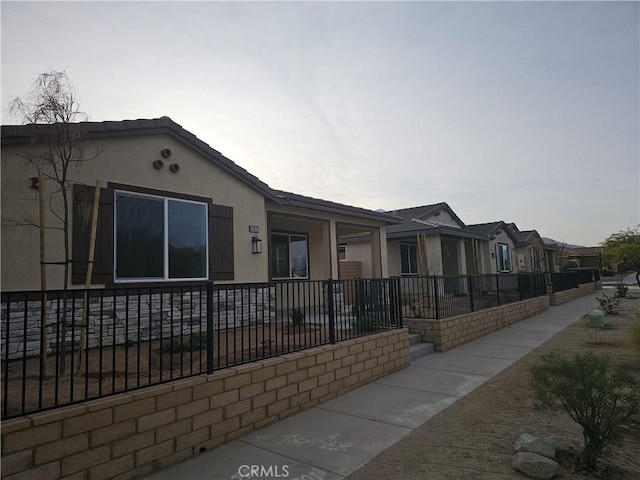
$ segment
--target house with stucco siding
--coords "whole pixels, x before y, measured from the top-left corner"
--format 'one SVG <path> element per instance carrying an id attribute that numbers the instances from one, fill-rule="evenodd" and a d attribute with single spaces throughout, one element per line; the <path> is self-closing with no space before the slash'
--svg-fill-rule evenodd
<path id="1" fill-rule="evenodd" d="M 69 281 L 71 288 L 82 288 L 85 282 L 91 223 L 87 215 L 93 204 L 95 189 L 99 188 L 99 211 L 91 287 L 180 285 L 209 280 L 232 283 L 338 278 L 338 238 L 357 232 L 366 232 L 370 237 L 370 272 L 372 277 L 387 277 L 386 226 L 400 222 L 395 216 L 274 189 L 168 118 L 146 120 L 87 122 L 70 125 L 75 132 L 82 134 L 84 149 L 99 151 L 99 155 L 72 168 L 68 198 L 71 210 L 69 246 L 72 266 Z M 46 148 L 51 125 L 2 126 L 2 291 L 40 289 L 40 242 L 37 227 L 39 186 L 31 180 L 38 174 L 35 165 L 26 160 L 29 154 Z M 48 288 L 63 288 L 64 241 L 58 218 L 63 213 L 57 203 L 46 211 L 48 279 Z M 43 182 L 42 188 L 51 194 L 53 182 Z"/>

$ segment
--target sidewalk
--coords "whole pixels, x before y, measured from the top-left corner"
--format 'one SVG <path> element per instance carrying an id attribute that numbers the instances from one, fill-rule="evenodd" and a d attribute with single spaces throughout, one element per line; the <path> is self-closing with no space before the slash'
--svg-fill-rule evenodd
<path id="1" fill-rule="evenodd" d="M 407 368 L 332 400 L 249 434 L 242 438 L 147 477 L 155 480 L 182 479 L 232 480 L 250 478 L 299 480 L 330 480 L 343 479 L 447 407 L 534 349 L 597 306 L 595 297 L 603 293 L 599 291 L 561 305 L 443 353 L 434 353 L 415 361 Z"/>

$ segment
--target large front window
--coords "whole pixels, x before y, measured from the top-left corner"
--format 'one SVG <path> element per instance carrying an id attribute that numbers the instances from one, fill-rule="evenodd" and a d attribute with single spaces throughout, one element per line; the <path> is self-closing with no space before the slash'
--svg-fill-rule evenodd
<path id="1" fill-rule="evenodd" d="M 305 235 L 294 234 L 272 233 L 271 238 L 272 276 L 275 279 L 304 278 L 308 278 L 308 241 Z"/>
<path id="2" fill-rule="evenodd" d="M 402 275 L 418 275 L 417 264 L 417 246 L 414 244 L 400 244 L 401 256 L 401 269 Z"/>
<path id="3" fill-rule="evenodd" d="M 511 263 L 509 246 L 505 244 L 497 244 L 498 256 L 498 268 L 500 272 L 511 272 Z"/>
<path id="4" fill-rule="evenodd" d="M 208 253 L 207 238 L 207 205 L 203 203 L 146 195 L 116 192 L 115 264 L 116 268 L 115 276 L 117 281 L 154 280 L 201 280 L 207 278 Z"/>

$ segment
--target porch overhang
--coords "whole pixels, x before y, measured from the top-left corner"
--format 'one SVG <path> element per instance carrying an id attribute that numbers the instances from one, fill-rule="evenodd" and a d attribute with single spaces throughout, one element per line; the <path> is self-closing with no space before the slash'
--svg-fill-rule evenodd
<path id="1" fill-rule="evenodd" d="M 436 235 L 468 239 L 474 239 L 487 241 L 490 239 L 483 235 L 468 231 L 444 226 L 440 227 L 435 227 L 427 229 L 416 230 L 399 232 L 387 233 L 387 239 L 391 240 L 412 239 L 419 235 Z"/>

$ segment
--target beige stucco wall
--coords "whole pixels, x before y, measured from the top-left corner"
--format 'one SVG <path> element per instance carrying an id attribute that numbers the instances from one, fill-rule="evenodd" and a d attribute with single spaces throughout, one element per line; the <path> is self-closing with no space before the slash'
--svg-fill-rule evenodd
<path id="1" fill-rule="evenodd" d="M 352 242 L 347 245 L 347 261 L 352 262 L 360 262 L 362 270 L 361 276 L 364 278 L 371 278 L 372 274 L 371 261 L 371 246 L 369 242 Z M 392 266 L 389 264 L 389 274 L 392 275 L 398 275 L 392 272 Z M 388 243 L 387 245 L 390 250 L 392 247 L 392 243 Z"/>
<path id="2" fill-rule="evenodd" d="M 181 142 L 168 135 L 149 135 L 143 136 L 117 137 L 99 140 L 104 149 L 100 156 L 72 170 L 69 176 L 73 181 L 93 186 L 98 179 L 104 187 L 111 182 L 172 192 L 213 198 L 214 203 L 234 207 L 235 282 L 263 281 L 267 279 L 268 254 L 252 255 L 249 225 L 259 225 L 261 232 L 266 232 L 266 217 L 263 195 L 225 172 Z M 30 188 L 29 178 L 36 175 L 35 168 L 18 156 L 20 147 L 2 147 L 2 290 L 39 289 L 39 236 L 37 227 L 7 227 L 7 221 L 21 220 L 25 217 L 38 221 L 38 205 L 36 191 Z M 63 244 L 61 235 L 53 230 L 47 230 L 48 261 L 63 261 Z M 48 268 L 49 288 L 61 288 L 63 283 L 62 266 L 52 266 Z M 152 162 L 160 157 L 160 150 L 168 148 L 173 152 L 170 158 L 164 159 L 165 167 L 159 170 L 153 169 Z M 48 210 L 47 226 L 59 225 Z M 170 172 L 168 166 L 173 163 L 180 164 L 179 173 Z M 54 185 L 50 184 L 45 186 L 50 192 Z M 89 145 L 97 145 L 96 140 Z"/>

